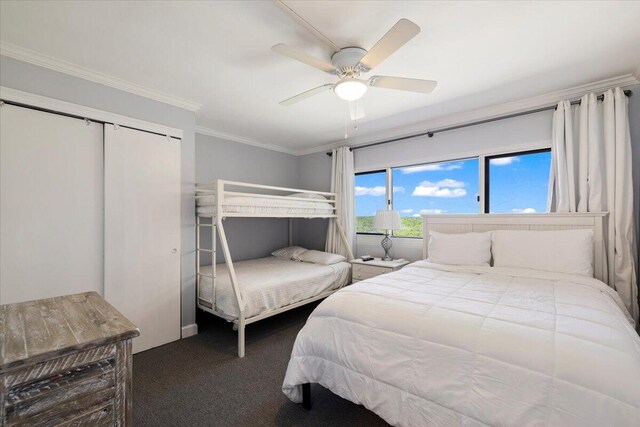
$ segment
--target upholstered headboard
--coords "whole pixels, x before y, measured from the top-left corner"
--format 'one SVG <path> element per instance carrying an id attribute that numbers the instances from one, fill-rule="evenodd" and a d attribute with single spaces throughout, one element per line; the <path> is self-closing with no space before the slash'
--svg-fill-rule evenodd
<path id="1" fill-rule="evenodd" d="M 606 248 L 604 234 L 604 228 L 606 224 L 607 213 L 545 213 L 543 214 L 451 214 L 423 215 L 423 259 L 428 258 L 428 251 L 429 231 L 437 231 L 443 233 L 456 233 L 483 232 L 497 230 L 536 230 L 540 231 L 551 230 L 580 229 L 592 229 L 594 234 L 594 277 L 608 284 L 607 271 L 610 271 L 607 264 L 607 259 L 614 259 L 606 256 Z"/>

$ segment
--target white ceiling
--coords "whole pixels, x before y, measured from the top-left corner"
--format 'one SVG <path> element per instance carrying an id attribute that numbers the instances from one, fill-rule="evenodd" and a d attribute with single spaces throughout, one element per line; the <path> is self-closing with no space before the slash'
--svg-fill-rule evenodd
<path id="1" fill-rule="evenodd" d="M 337 78 L 269 51 L 273 44 L 286 43 L 328 60 L 329 52 L 287 15 L 268 1 L 208 2 L 105 2 L 1 1 L 0 6 L 0 40 L 106 74 L 152 90 L 183 98 L 202 105 L 197 114 L 197 125 L 244 139 L 299 152 L 343 139 L 347 105 L 329 91 L 287 108 L 277 102 L 318 85 L 334 82 Z M 407 18 L 418 24 L 423 31 L 373 72 L 377 74 L 438 80 L 436 91 L 429 95 L 370 88 L 363 101 L 367 116 L 352 135 L 361 139 L 389 129 L 448 114 L 520 99 L 637 71 L 640 64 L 640 2 L 498 2 L 309 1 L 287 3 L 338 45 L 370 48 L 399 18 Z"/>

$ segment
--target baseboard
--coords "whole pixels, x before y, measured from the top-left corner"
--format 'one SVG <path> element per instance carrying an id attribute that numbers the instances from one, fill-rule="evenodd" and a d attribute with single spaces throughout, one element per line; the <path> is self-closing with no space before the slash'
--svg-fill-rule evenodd
<path id="1" fill-rule="evenodd" d="M 198 334 L 198 325 L 195 323 L 181 327 L 181 337 L 184 339 Z"/>

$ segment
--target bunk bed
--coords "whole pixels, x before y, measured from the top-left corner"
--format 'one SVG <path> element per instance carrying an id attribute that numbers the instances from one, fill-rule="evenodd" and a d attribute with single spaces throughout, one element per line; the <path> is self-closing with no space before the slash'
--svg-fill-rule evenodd
<path id="1" fill-rule="evenodd" d="M 353 259 L 352 251 L 342 225 L 337 219 L 339 201 L 335 193 L 313 191 L 246 183 L 219 179 L 211 183 L 196 185 L 196 266 L 197 304 L 198 308 L 231 322 L 238 335 L 238 357 L 245 357 L 245 326 L 258 321 L 329 296 L 350 281 L 350 263 L 343 262 L 332 265 L 316 265 L 281 259 L 263 259 L 234 262 L 231 256 L 224 227 L 224 219 L 229 218 L 289 218 L 289 245 L 292 246 L 292 218 L 313 219 L 322 218 L 334 221 L 342 242 L 346 248 L 349 259 Z M 269 283 L 278 289 L 269 296 L 271 302 L 265 302 L 258 283 Z M 208 227 L 211 234 L 211 248 L 204 248 L 201 244 L 201 231 Z M 222 248 L 225 264 L 216 266 L 217 237 Z M 211 257 L 211 265 L 201 265 L 201 253 L 208 253 Z M 238 272 L 245 278 L 245 285 L 238 280 Z M 279 294 L 279 301 L 272 301 L 275 294 Z"/>

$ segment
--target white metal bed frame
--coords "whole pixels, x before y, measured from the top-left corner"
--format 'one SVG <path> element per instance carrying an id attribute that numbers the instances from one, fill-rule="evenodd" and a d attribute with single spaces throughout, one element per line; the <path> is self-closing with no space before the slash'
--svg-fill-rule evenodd
<path id="1" fill-rule="evenodd" d="M 258 321 L 315 301 L 324 298 L 337 291 L 337 289 L 330 290 L 304 300 L 245 319 L 245 306 L 241 290 L 238 283 L 223 224 L 224 219 L 232 217 L 262 218 L 289 218 L 289 245 L 292 245 L 292 218 L 299 218 L 307 219 L 320 218 L 329 219 L 335 221 L 340 237 L 348 252 L 349 259 L 353 259 L 353 253 L 346 235 L 337 217 L 339 206 L 339 200 L 336 193 L 314 191 L 239 182 L 219 179 L 211 183 L 196 185 L 196 199 L 215 195 L 215 213 L 196 214 L 196 269 L 196 298 L 198 308 L 222 318 L 232 323 L 238 334 L 238 357 L 245 357 L 245 326 Z M 230 212 L 225 210 L 225 200 L 226 196 L 242 196 L 254 198 L 271 199 L 279 200 L 283 202 L 300 201 L 316 203 L 326 210 L 326 203 L 332 206 L 330 214 L 318 214 L 306 213 L 302 214 Z M 239 316 L 235 317 L 222 312 L 216 307 L 216 232 L 219 238 L 233 291 L 237 303 Z M 200 297 L 201 277 L 208 277 L 212 283 L 212 296 L 210 301 Z M 212 274 L 208 275 L 201 272 L 200 265 L 200 256 L 201 252 L 211 253 Z M 212 244 L 211 249 L 201 248 L 200 232 L 202 227 L 210 227 Z M 325 199 L 300 198 L 274 194 L 283 192 L 312 194 L 324 196 Z M 241 188 L 248 191 L 230 191 L 229 187 Z M 201 218 L 211 218 L 211 223 L 202 223 Z M 298 207 L 280 203 L 277 207 Z M 245 206 L 260 208 L 265 206 L 254 205 Z M 202 304 L 202 300 L 210 305 Z"/>

